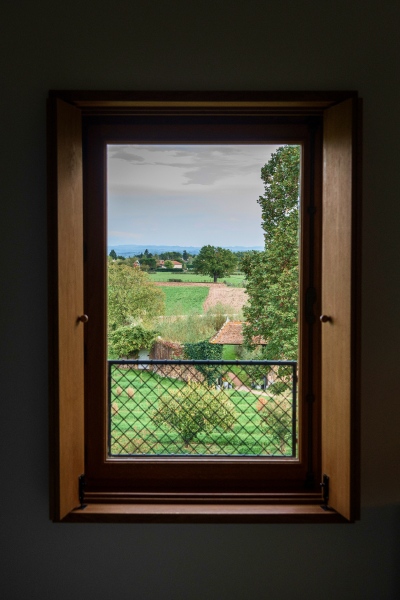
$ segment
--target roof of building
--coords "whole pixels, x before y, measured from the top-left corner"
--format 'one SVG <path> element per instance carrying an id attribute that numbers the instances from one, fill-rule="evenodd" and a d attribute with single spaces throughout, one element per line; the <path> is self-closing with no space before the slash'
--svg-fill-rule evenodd
<path id="1" fill-rule="evenodd" d="M 242 327 L 243 329 L 243 322 L 239 321 L 231 321 L 227 319 L 223 326 L 220 329 L 210 340 L 211 343 L 225 345 L 243 345 L 244 341 Z M 261 336 L 253 337 L 253 343 L 261 345 L 266 345 L 266 343 Z"/>

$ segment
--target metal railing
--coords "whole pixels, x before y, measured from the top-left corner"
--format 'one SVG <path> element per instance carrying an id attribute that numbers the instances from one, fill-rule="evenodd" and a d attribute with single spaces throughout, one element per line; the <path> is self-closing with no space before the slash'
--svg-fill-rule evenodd
<path id="1" fill-rule="evenodd" d="M 145 360 L 108 360 L 109 436 L 109 456 L 208 456 L 295 457 L 297 452 L 297 410 L 296 399 L 297 377 L 297 361 L 212 361 L 190 360 Z"/>

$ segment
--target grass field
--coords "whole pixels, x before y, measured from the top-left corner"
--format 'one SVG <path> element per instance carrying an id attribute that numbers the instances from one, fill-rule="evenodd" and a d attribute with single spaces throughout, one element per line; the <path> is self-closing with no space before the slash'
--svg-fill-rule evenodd
<path id="1" fill-rule="evenodd" d="M 209 292 L 209 287 L 175 287 L 161 286 L 161 288 L 165 294 L 166 315 L 187 315 L 194 312 L 201 315 L 203 312 L 203 304 Z"/>
<path id="2" fill-rule="evenodd" d="M 239 358 L 236 353 L 235 348 L 237 348 L 233 345 L 224 345 L 223 348 L 223 354 L 222 359 L 227 361 L 234 360 L 238 360 Z"/>
<path id="3" fill-rule="evenodd" d="M 186 274 L 181 272 L 173 273 L 166 273 L 160 272 L 158 273 L 149 274 L 150 280 L 158 282 L 168 282 L 169 279 L 182 279 L 182 282 L 193 283 L 213 283 L 213 278 L 202 275 L 198 275 L 190 273 Z M 231 275 L 231 276 L 218 279 L 218 283 L 222 283 L 226 282 L 237 286 L 244 286 L 243 282 L 244 280 L 244 275 Z"/>
<path id="4" fill-rule="evenodd" d="M 236 423 L 230 431 L 224 432 L 217 427 L 210 433 L 200 432 L 187 448 L 177 431 L 165 425 L 159 426 L 152 423 L 152 414 L 157 407 L 159 397 L 171 387 L 175 389 L 185 387 L 186 383 L 180 380 L 164 377 L 143 371 L 127 370 L 125 374 L 116 373 L 112 388 L 113 406 L 119 411 L 111 417 L 111 455 L 144 454 L 169 454 L 268 455 L 282 455 L 282 450 L 268 433 L 260 428 L 261 421 L 257 408 L 258 396 L 250 392 L 233 390 L 224 391 L 235 405 L 236 413 Z M 290 443 L 283 449 L 286 456 L 291 454 Z M 127 390 L 131 388 L 129 397 Z"/>

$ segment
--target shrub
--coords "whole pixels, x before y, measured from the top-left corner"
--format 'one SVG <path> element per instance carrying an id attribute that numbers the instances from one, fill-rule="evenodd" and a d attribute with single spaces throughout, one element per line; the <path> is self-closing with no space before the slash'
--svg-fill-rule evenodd
<path id="1" fill-rule="evenodd" d="M 210 389 L 201 384 L 189 382 L 184 388 L 169 391 L 168 395 L 161 397 L 157 409 L 153 415 L 154 422 L 161 425 L 167 425 L 175 429 L 181 437 L 186 447 L 201 432 L 210 433 L 214 428 L 218 427 L 225 431 L 231 429 L 236 421 L 236 414 L 234 404 L 220 391 Z"/>
<path id="2" fill-rule="evenodd" d="M 117 395 L 121 395 L 122 393 L 122 388 L 119 386 L 117 386 L 116 391 Z"/>
<path id="3" fill-rule="evenodd" d="M 224 305 L 220 302 L 215 305 L 209 308 L 207 312 L 207 315 L 210 321 L 212 322 L 216 332 L 219 330 L 226 321 L 227 317 L 232 320 L 234 316 L 234 309 L 228 305 Z"/>
<path id="4" fill-rule="evenodd" d="M 127 391 L 127 393 L 128 397 L 132 399 L 134 396 L 135 391 L 134 388 L 130 387 L 128 387 L 126 391 Z"/>
<path id="5" fill-rule="evenodd" d="M 113 402 L 112 405 L 112 416 L 118 415 L 119 407 L 118 409 L 118 404 L 115 402 Z"/>
<path id="6" fill-rule="evenodd" d="M 185 344 L 185 353 L 188 359 L 195 360 L 222 360 L 223 346 L 219 344 L 212 344 L 207 339 L 193 344 Z M 209 385 L 213 385 L 219 375 L 220 369 L 220 365 L 195 365 L 197 370 L 204 375 Z"/>
<path id="7" fill-rule="evenodd" d="M 274 445 L 279 449 L 282 454 L 285 454 L 287 444 L 291 442 L 292 428 L 292 403 L 285 399 L 278 401 L 271 397 L 259 397 L 256 407 L 261 419 L 261 427 L 267 434 Z"/>
<path id="8" fill-rule="evenodd" d="M 168 282 L 181 282 L 184 280 L 180 279 L 168 279 Z"/>
<path id="9" fill-rule="evenodd" d="M 134 326 L 122 326 L 109 333 L 109 345 L 112 353 L 119 357 L 126 356 L 131 357 L 136 354 L 140 348 L 150 348 L 159 334 L 158 331 L 147 329 L 140 325 Z"/>

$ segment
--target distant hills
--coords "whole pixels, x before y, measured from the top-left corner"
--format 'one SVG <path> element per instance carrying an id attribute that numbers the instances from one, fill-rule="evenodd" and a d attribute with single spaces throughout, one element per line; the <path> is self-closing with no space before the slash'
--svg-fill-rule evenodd
<path id="1" fill-rule="evenodd" d="M 113 248 L 117 254 L 123 256 L 135 256 L 143 252 L 147 249 L 151 254 L 159 254 L 169 252 L 182 252 L 185 250 L 190 254 L 195 255 L 199 253 L 201 247 L 186 246 L 142 245 L 118 245 L 112 246 L 113 245 L 107 247 L 108 255 Z M 226 247 L 222 247 L 234 252 L 255 250 L 260 251 L 265 249 L 261 246 L 254 246 L 250 247 L 238 246 L 230 246 Z"/>

